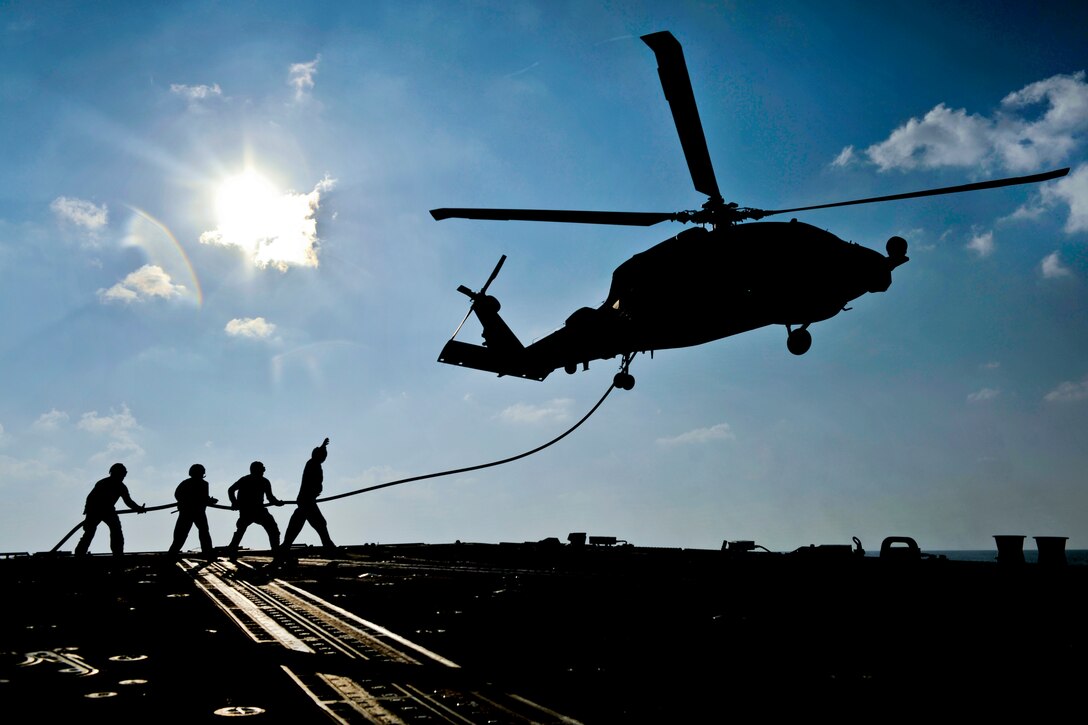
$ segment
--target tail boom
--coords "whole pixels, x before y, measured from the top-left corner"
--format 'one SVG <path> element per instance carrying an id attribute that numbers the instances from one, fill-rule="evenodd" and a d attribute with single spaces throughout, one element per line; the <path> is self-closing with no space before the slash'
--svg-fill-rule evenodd
<path id="1" fill-rule="evenodd" d="M 543 381 L 551 371 L 528 368 L 524 363 L 524 348 L 508 353 L 502 353 L 488 347 L 466 343 L 451 339 L 444 346 L 438 359 L 439 362 L 495 373 L 500 376 L 510 375 L 539 381 Z"/>

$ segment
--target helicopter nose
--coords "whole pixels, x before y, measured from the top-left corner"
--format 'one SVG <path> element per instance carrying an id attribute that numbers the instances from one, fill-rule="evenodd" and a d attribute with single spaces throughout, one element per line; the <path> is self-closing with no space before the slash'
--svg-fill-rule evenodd
<path id="1" fill-rule="evenodd" d="M 886 242 L 886 250 L 889 258 L 894 258 L 906 260 L 907 243 L 906 240 L 898 236 L 893 236 Z"/>
<path id="2" fill-rule="evenodd" d="M 889 269 L 893 269 L 910 260 L 906 254 L 907 248 L 907 244 L 906 240 L 898 236 L 893 236 L 886 242 L 887 260 L 889 264 Z"/>
<path id="3" fill-rule="evenodd" d="M 868 291 L 872 293 L 887 291 L 892 281 L 892 270 L 910 259 L 906 256 L 907 243 L 902 237 L 894 236 L 887 241 L 886 248 L 888 253 L 886 257 L 874 254 L 869 268 L 868 279 Z"/>
<path id="4" fill-rule="evenodd" d="M 891 275 L 891 266 L 887 264 L 888 259 L 883 257 L 880 261 L 884 263 L 873 267 L 870 271 L 867 291 L 871 293 L 882 292 L 886 291 L 890 286 L 892 280 Z"/>

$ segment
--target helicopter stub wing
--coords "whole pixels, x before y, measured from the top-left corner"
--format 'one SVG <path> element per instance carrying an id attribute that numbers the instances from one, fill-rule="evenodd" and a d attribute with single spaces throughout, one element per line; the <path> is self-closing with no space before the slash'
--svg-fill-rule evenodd
<path id="1" fill-rule="evenodd" d="M 721 196 L 711 161 L 682 48 L 679 42 L 668 30 L 640 36 L 642 40 L 653 50 L 659 64 L 658 71 L 665 97 L 669 104 L 694 185 L 696 190 L 717 201 L 721 201 Z"/>

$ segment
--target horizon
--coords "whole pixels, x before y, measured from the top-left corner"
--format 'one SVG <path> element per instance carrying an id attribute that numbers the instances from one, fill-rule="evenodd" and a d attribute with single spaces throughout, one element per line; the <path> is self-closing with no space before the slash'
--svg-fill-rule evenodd
<path id="1" fill-rule="evenodd" d="M 397 2 L 163 6 L 73 5 L 46 0 L 0 10 L 4 73 L 0 194 L 0 305 L 5 312 L 0 399 L 0 551 L 46 551 L 81 519 L 86 495 L 114 462 L 124 462 L 135 502 L 166 505 L 191 464 L 200 462 L 219 502 L 252 461 L 264 461 L 275 496 L 292 501 L 311 448 L 330 437 L 322 496 L 517 456 L 570 429 L 609 387 L 620 360 L 597 361 L 572 376 L 558 370 L 539 383 L 436 362 L 469 304 L 456 287 L 479 288 L 502 254 L 508 259 L 488 291 L 502 301 L 504 319 L 526 345 L 562 326 L 572 311 L 602 304 L 617 265 L 692 225 L 665 223 L 645 228 L 430 218 L 431 208 L 464 207 L 676 211 L 700 206 L 645 34 L 669 30 L 681 44 L 718 183 L 727 202 L 779 210 L 1071 168 L 1069 176 L 1040 184 L 797 213 L 797 219 L 880 253 L 892 235 L 906 238 L 910 261 L 895 270 L 891 287 L 812 327 L 811 351 L 790 355 L 782 327 L 766 327 L 709 343 L 634 358 L 635 388 L 617 391 L 571 436 L 523 460 L 322 504 L 334 541 L 532 541 L 582 530 L 652 546 L 711 549 L 728 540 L 751 540 L 777 551 L 862 539 L 870 550 L 888 535 L 912 536 L 924 550 L 982 550 L 1001 532 L 1066 536 L 1071 551 L 1088 543 L 1088 87 L 1083 38 L 1088 4 L 887 3 L 867 8 L 855 4 L 640 2 L 435 5 Z M 121 517 L 128 551 L 167 549 L 175 519 L 163 511 Z M 235 517 L 212 513 L 213 544 L 229 541 Z M 470 318 L 456 339 L 479 344 L 480 325 Z M 100 525 L 91 552 L 108 552 L 108 531 Z M 285 530 L 290 507 L 272 512 Z M 297 543 L 318 541 L 308 525 Z"/>

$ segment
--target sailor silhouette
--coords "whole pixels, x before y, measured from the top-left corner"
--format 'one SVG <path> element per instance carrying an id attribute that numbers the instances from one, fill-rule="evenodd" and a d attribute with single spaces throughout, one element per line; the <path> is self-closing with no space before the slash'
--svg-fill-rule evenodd
<path id="1" fill-rule="evenodd" d="M 331 550 L 336 548 L 328 533 L 326 520 L 320 511 L 316 501 L 323 489 L 323 476 L 322 463 L 327 459 L 327 447 L 330 440 L 326 437 L 321 445 L 313 449 L 311 457 L 304 466 L 297 501 L 297 507 L 290 518 L 282 546 L 284 552 L 288 549 L 300 532 L 304 524 L 308 522 L 317 533 L 324 547 Z"/>
<path id="2" fill-rule="evenodd" d="M 261 525 L 267 532 L 271 549 L 274 554 L 279 550 L 280 533 L 277 523 L 271 514 L 264 506 L 265 499 L 277 506 L 284 505 L 272 493 L 270 481 L 264 477 L 265 465 L 259 461 L 254 461 L 250 466 L 250 474 L 244 476 L 229 487 L 228 494 L 232 508 L 239 511 L 239 517 L 234 535 L 228 547 L 231 559 L 236 558 L 238 547 L 247 528 L 254 523 Z"/>
<path id="3" fill-rule="evenodd" d="M 178 506 L 178 518 L 175 525 L 173 539 L 168 553 L 175 554 L 180 551 L 193 525 L 196 525 L 202 552 L 205 556 L 212 556 L 213 550 L 206 511 L 207 506 L 215 504 L 218 500 L 209 496 L 209 485 L 205 478 L 206 468 L 200 464 L 193 464 L 189 470 L 189 477 L 181 482 L 175 489 L 175 496 Z"/>
<path id="4" fill-rule="evenodd" d="M 109 470 L 109 476 L 96 482 L 92 490 L 87 497 L 84 510 L 85 520 L 83 524 L 84 532 L 75 549 L 75 555 L 80 556 L 87 554 L 90 544 L 100 523 L 105 523 L 110 531 L 110 549 L 115 556 L 122 556 L 124 548 L 124 537 L 118 514 L 114 508 L 119 498 L 132 510 L 142 513 L 146 511 L 145 507 L 134 502 L 124 481 L 128 471 L 122 463 L 114 463 Z"/>

